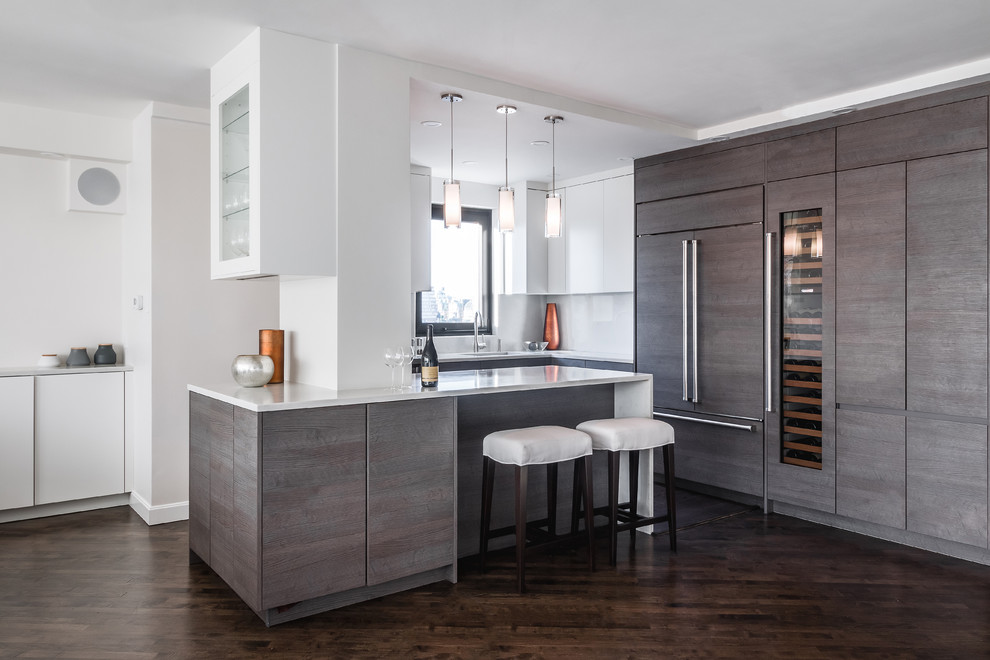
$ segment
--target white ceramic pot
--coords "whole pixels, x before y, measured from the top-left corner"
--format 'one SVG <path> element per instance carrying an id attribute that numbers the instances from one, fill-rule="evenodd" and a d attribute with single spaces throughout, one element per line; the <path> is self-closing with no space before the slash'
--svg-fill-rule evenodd
<path id="1" fill-rule="evenodd" d="M 262 355 L 238 355 L 234 360 L 231 367 L 231 373 L 237 383 L 244 387 L 259 387 L 269 383 L 274 373 L 274 363 L 271 357 Z"/>

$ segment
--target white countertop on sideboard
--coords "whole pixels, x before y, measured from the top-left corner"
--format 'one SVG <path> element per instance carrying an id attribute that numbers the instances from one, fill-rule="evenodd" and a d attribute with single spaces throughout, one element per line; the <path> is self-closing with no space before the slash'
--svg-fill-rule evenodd
<path id="1" fill-rule="evenodd" d="M 53 367 L 0 367 L 0 377 L 59 375 L 132 371 L 133 367 L 129 365 L 114 364 L 116 365 L 94 365 L 69 367 L 65 366 Z"/>
<path id="2" fill-rule="evenodd" d="M 511 351 L 499 354 L 482 351 L 477 353 L 469 352 L 459 352 L 441 353 L 439 356 L 441 363 L 445 361 L 494 360 L 503 360 L 519 358 L 556 358 L 611 362 L 633 364 L 632 356 L 612 353 L 568 350 L 556 350 L 526 351 Z"/>
<path id="3" fill-rule="evenodd" d="M 562 366 L 535 366 L 524 367 L 441 372 L 438 388 L 422 388 L 418 374 L 413 376 L 412 386 L 404 389 L 376 388 L 349 390 L 335 390 L 291 382 L 254 388 L 242 387 L 233 382 L 208 386 L 188 385 L 189 391 L 256 412 L 261 412 L 420 399 L 425 397 L 462 396 L 478 394 L 620 383 L 649 382 L 653 379 L 651 374 Z"/>

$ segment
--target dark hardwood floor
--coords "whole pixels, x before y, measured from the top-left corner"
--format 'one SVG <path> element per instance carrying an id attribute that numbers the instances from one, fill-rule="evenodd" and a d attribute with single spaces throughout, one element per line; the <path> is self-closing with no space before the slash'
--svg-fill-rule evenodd
<path id="1" fill-rule="evenodd" d="M 740 506 L 679 493 L 679 554 L 671 556 L 666 537 L 640 535 L 633 554 L 626 538 L 620 540 L 618 568 L 608 568 L 606 539 L 600 539 L 598 572 L 587 573 L 583 550 L 531 557 L 526 575 L 530 594 L 516 595 L 512 550 L 492 553 L 487 574 L 478 574 L 472 561 L 462 562 L 459 584 L 441 583 L 267 629 L 205 565 L 189 565 L 186 522 L 148 527 L 127 507 L 0 525 L 0 658 L 138 659 L 143 658 L 583 658 L 990 658 L 990 568 L 953 559 Z"/>

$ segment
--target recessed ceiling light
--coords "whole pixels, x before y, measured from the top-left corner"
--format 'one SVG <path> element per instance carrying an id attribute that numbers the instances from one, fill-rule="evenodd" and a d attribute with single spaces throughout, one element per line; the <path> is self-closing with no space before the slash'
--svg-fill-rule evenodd
<path id="1" fill-rule="evenodd" d="M 421 121 L 421 125 L 428 127 L 439 127 L 443 125 L 442 122 L 433 120 Z"/>
<path id="2" fill-rule="evenodd" d="M 478 162 L 477 161 L 469 160 L 465 160 L 467 161 L 462 161 L 462 165 L 469 166 L 473 166 L 478 164 Z"/>
<path id="3" fill-rule="evenodd" d="M 535 140 L 530 142 L 531 146 L 542 147 L 551 145 L 550 144 L 550 142 L 545 140 Z"/>
<path id="4" fill-rule="evenodd" d="M 634 157 L 630 156 L 620 156 L 616 159 L 619 161 L 626 162 L 635 160 L 634 159 Z"/>

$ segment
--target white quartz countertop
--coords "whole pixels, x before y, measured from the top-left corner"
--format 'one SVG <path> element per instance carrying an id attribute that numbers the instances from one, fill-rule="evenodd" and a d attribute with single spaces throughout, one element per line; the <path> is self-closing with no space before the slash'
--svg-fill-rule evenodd
<path id="1" fill-rule="evenodd" d="M 132 371 L 134 367 L 127 365 L 116 364 L 114 365 L 96 365 L 69 367 L 65 366 L 51 367 L 0 367 L 0 377 L 58 375 Z"/>
<path id="2" fill-rule="evenodd" d="M 425 389 L 421 387 L 419 375 L 413 375 L 412 386 L 401 390 L 378 388 L 351 390 L 334 390 L 297 383 L 285 383 L 255 388 L 244 388 L 233 382 L 208 386 L 188 385 L 189 391 L 256 412 L 261 412 L 420 399 L 428 397 L 463 396 L 478 394 L 629 382 L 640 382 L 653 380 L 650 374 L 575 367 L 551 366 L 524 367 L 441 372 L 438 387 Z"/>

